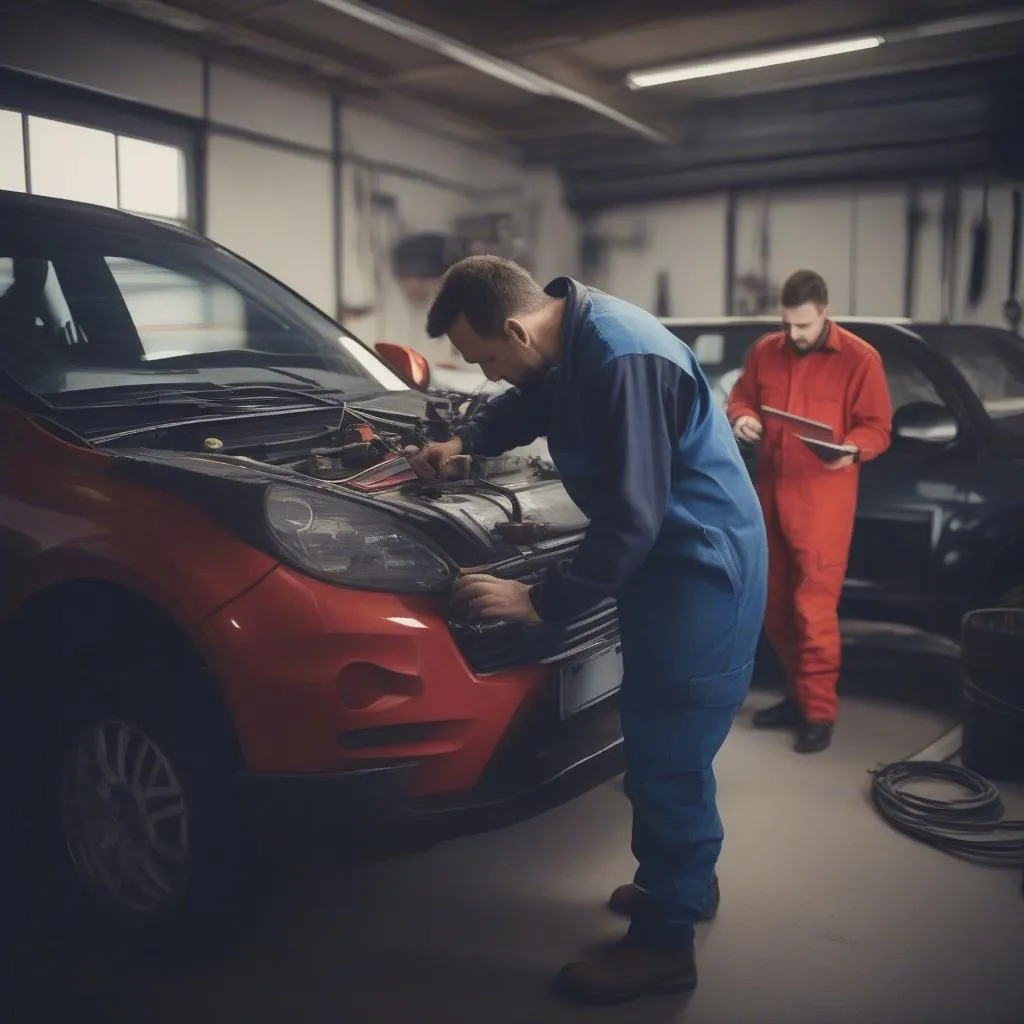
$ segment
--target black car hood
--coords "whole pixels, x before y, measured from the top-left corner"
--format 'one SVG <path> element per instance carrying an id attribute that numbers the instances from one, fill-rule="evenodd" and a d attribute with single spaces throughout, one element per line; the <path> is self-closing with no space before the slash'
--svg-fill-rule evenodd
<path id="1" fill-rule="evenodd" d="M 355 490 L 343 480 L 321 480 L 288 467 L 238 455 L 136 448 L 111 452 L 111 474 L 141 484 L 168 491 L 195 503 L 253 545 L 264 549 L 263 496 L 270 484 L 281 484 L 313 490 L 368 505 L 418 528 L 460 565 L 465 566 L 528 559 L 577 544 L 589 521 L 572 501 L 559 480 L 540 472 L 529 460 L 511 454 L 484 483 L 459 483 L 438 487 L 413 480 L 370 494 Z M 375 400 L 375 407 L 383 413 L 413 415 L 426 404 L 403 398 L 399 402 Z M 509 536 L 503 527 L 517 516 L 539 525 L 538 534 L 524 540 Z"/>

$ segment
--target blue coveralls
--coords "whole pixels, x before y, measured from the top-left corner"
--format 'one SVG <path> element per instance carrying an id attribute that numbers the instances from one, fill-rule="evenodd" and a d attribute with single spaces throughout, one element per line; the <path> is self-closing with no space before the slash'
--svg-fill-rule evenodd
<path id="1" fill-rule="evenodd" d="M 713 762 L 747 693 L 766 606 L 767 538 L 760 505 L 730 428 L 693 353 L 646 311 L 567 278 L 558 278 L 547 287 L 548 294 L 565 299 L 562 359 L 541 377 L 494 398 L 460 431 L 465 451 L 494 456 L 544 435 L 568 493 L 591 521 L 575 557 L 551 569 L 530 594 L 539 616 L 546 622 L 576 615 L 608 596 L 617 597 L 624 668 L 620 705 L 626 767 L 626 790 L 633 807 L 632 850 L 639 864 L 634 882 L 643 893 L 631 922 L 630 935 L 649 946 L 691 948 L 695 923 L 708 902 L 724 832 L 717 808 Z"/>

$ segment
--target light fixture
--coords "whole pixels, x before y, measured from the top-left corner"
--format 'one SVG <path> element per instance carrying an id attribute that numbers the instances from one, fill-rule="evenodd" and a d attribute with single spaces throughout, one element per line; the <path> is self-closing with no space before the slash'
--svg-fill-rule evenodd
<path id="1" fill-rule="evenodd" d="M 1019 5 L 1006 9 L 999 9 L 908 26 L 888 29 L 883 32 L 854 38 L 789 47 L 706 61 L 689 63 L 629 73 L 626 79 L 628 86 L 635 90 L 673 83 L 817 59 L 876 48 L 886 43 L 895 44 L 926 38 L 960 34 L 1016 24 L 1024 20 L 1024 7 Z"/>
<path id="2" fill-rule="evenodd" d="M 684 64 L 645 71 L 631 72 L 627 77 L 628 86 L 635 90 L 672 83 L 722 75 L 817 59 L 876 48 L 885 42 L 885 37 L 878 35 L 867 36 L 742 55 L 705 62 Z"/>
<path id="3" fill-rule="evenodd" d="M 439 32 L 374 7 L 362 0 L 315 0 L 320 4 L 418 46 L 534 95 L 560 99 L 588 109 L 650 140 L 662 143 L 669 141 L 663 133 L 592 97 L 520 66 L 463 44 Z"/>

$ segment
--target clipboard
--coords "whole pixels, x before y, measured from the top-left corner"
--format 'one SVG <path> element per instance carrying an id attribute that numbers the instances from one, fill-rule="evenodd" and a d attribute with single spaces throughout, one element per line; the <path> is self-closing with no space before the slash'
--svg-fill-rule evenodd
<path id="1" fill-rule="evenodd" d="M 762 413 L 776 418 L 800 430 L 805 437 L 812 437 L 822 441 L 834 442 L 834 429 L 829 424 L 807 418 L 769 406 L 761 406 Z"/>
<path id="2" fill-rule="evenodd" d="M 845 444 L 838 444 L 807 436 L 798 434 L 798 439 L 806 445 L 822 462 L 831 463 L 838 461 L 850 455 L 855 455 L 857 451 L 856 446 Z"/>

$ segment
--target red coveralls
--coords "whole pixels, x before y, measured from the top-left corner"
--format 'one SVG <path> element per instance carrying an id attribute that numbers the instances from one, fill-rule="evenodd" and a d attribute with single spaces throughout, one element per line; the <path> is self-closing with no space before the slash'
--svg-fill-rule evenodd
<path id="1" fill-rule="evenodd" d="M 859 463 L 882 454 L 890 445 L 892 409 L 886 377 L 879 354 L 861 338 L 833 324 L 823 346 L 806 354 L 797 353 L 783 332 L 767 335 L 754 346 L 730 397 L 727 410 L 730 423 L 743 416 L 754 416 L 763 426 L 756 485 L 765 518 L 769 543 L 769 574 L 765 629 L 787 675 L 789 690 L 810 722 L 834 722 L 838 711 L 837 686 L 841 657 L 838 606 L 845 575 L 855 516 L 859 465 L 830 471 L 796 436 L 800 432 L 776 417 L 761 414 L 761 406 L 770 406 L 833 426 L 835 442 L 854 444 L 859 450 Z"/>

